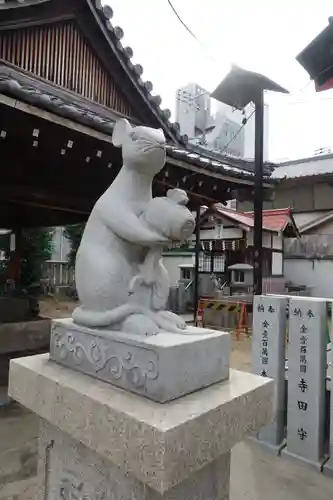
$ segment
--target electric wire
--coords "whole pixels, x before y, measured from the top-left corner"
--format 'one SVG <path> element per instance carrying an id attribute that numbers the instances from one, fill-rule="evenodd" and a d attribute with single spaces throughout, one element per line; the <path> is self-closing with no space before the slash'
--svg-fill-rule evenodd
<path id="1" fill-rule="evenodd" d="M 209 58 L 221 67 L 221 63 L 210 54 L 208 53 L 207 49 L 204 44 L 200 41 L 193 31 L 190 28 L 183 20 L 177 11 L 173 4 L 171 0 L 167 0 L 168 3 L 174 14 L 178 20 L 186 30 L 199 45 Z"/>
<path id="2" fill-rule="evenodd" d="M 229 146 L 235 139 L 243 129 L 246 125 L 251 117 L 254 115 L 255 111 L 255 108 L 247 118 L 246 117 L 246 122 L 241 125 L 240 127 L 230 140 L 221 151 L 218 152 L 221 154 L 222 154 L 227 150 Z"/>
<path id="3" fill-rule="evenodd" d="M 178 20 L 181 24 L 191 36 L 200 46 L 203 50 L 207 53 L 207 51 L 203 43 L 199 39 L 190 27 L 186 24 L 177 11 L 173 4 L 171 0 L 167 0 L 168 3 L 174 14 Z M 236 138 L 239 135 L 255 112 L 255 108 L 247 118 L 245 123 L 243 123 L 237 131 L 229 141 L 219 153 L 219 154 L 223 154 L 227 150 L 230 145 Z M 309 104 L 311 101 L 302 100 L 304 101 L 299 101 L 279 103 L 270 103 L 269 106 L 283 105 Z M 306 89 L 313 81 L 311 78 L 299 91 L 299 92 L 303 93 Z M 333 96 L 328 96 L 312 101 L 313 102 L 319 102 L 333 99 Z M 220 65 L 220 63 L 213 57 L 209 54 L 207 54 L 214 62 Z M 327 68 L 319 74 L 316 78 L 320 76 L 331 68 Z"/>

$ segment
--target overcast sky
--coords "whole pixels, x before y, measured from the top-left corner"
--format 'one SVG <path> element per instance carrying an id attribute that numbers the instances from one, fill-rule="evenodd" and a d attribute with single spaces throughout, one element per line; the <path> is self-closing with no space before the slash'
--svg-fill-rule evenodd
<path id="1" fill-rule="evenodd" d="M 176 89 L 189 82 L 194 81 L 212 92 L 228 70 L 232 62 L 249 69 L 263 73 L 291 91 L 292 96 L 268 95 L 265 100 L 270 104 L 269 140 L 269 159 L 304 157 L 312 154 L 315 148 L 333 146 L 333 127 L 331 121 L 333 113 L 333 90 L 316 94 L 307 74 L 294 58 L 327 24 L 329 15 L 333 15 L 333 6 L 331 0 L 280 0 L 276 2 L 269 0 L 173 0 L 173 4 L 181 17 L 202 43 L 197 43 L 180 23 L 172 11 L 167 0 L 111 0 L 103 3 L 109 3 L 114 12 L 113 24 L 121 26 L 125 33 L 123 44 L 131 46 L 134 52 L 133 62 L 141 64 L 144 68 L 143 80 L 151 80 L 154 86 L 154 92 L 160 94 L 163 100 L 162 106 L 171 109 L 174 115 Z"/>

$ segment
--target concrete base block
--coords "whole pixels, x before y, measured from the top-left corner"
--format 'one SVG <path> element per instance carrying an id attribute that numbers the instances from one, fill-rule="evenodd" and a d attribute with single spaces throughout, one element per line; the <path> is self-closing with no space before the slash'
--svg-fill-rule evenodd
<path id="1" fill-rule="evenodd" d="M 62 365 L 159 402 L 164 403 L 229 378 L 230 335 L 225 332 L 189 327 L 181 335 L 162 332 L 157 335 L 148 337 L 132 335 L 109 330 L 84 328 L 75 324 L 72 319 L 61 319 L 52 321 L 50 356 L 52 360 Z"/>
<path id="2" fill-rule="evenodd" d="M 160 404 L 122 390 L 93 378 L 63 367 L 49 360 L 47 354 L 11 361 L 9 394 L 16 400 L 37 414 L 42 420 L 40 447 L 40 483 L 41 499 L 79 498 L 93 500 L 128 500 L 137 499 L 200 500 L 204 498 L 215 500 L 229 500 L 230 449 L 249 434 L 257 431 L 272 418 L 273 382 L 269 379 L 231 370 L 229 380 L 211 386 L 166 404 Z"/>
<path id="3" fill-rule="evenodd" d="M 190 476 L 170 490 L 160 493 L 147 486 L 132 475 L 127 473 L 122 469 L 114 465 L 71 437 L 43 421 L 41 425 L 41 431 L 39 443 L 39 474 L 40 486 L 39 490 L 48 500 L 69 499 L 110 500 L 108 499 L 137 500 L 200 500 L 204 499 L 217 500 L 229 500 L 230 451 L 221 456 Z"/>

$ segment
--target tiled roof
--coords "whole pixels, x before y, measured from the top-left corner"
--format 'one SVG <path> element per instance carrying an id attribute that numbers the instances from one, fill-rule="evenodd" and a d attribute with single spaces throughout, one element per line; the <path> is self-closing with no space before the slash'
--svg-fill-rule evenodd
<path id="1" fill-rule="evenodd" d="M 293 221 L 292 211 L 289 207 L 284 209 L 280 209 L 264 210 L 263 213 L 263 226 L 267 229 L 272 231 L 283 232 L 287 225 Z M 245 214 L 253 218 L 254 215 L 253 212 L 245 212 Z"/>
<path id="2" fill-rule="evenodd" d="M 210 155 L 206 154 L 200 150 L 198 151 L 194 148 L 189 149 L 188 147 L 184 148 L 168 145 L 167 148 L 167 153 L 169 157 L 172 157 L 200 167 L 209 171 L 222 174 L 226 176 L 245 179 L 254 179 L 254 172 L 247 169 L 244 169 L 240 166 L 234 166 L 232 162 L 229 158 L 222 155 L 219 156 L 219 160 L 210 158 Z M 270 179 L 266 177 L 265 180 L 265 185 L 271 184 Z"/>
<path id="3" fill-rule="evenodd" d="M 217 213 L 225 218 L 242 226 L 244 226 L 244 228 L 253 228 L 254 226 L 254 218 L 249 215 L 245 215 L 244 213 L 238 212 L 234 210 L 226 208 L 221 204 L 217 203 L 219 204 L 215 204 L 214 208 Z"/>
<path id="4" fill-rule="evenodd" d="M 114 124 L 116 120 L 120 115 L 112 110 L 96 103 L 91 104 L 90 100 L 80 97 L 76 99 L 73 93 L 65 89 L 61 89 L 51 82 L 43 81 L 39 78 L 29 74 L 25 71 L 15 67 L 9 63 L 1 61 L 0 68 L 0 93 L 13 97 L 43 109 L 48 110 L 62 116 L 91 127 L 101 132 L 112 134 Z"/>
<path id="5" fill-rule="evenodd" d="M 140 64 L 133 64 L 131 60 L 133 57 L 133 51 L 131 47 L 124 47 L 121 42 L 124 35 L 122 28 L 113 25 L 111 21 L 113 15 L 113 11 L 111 7 L 107 5 L 101 6 L 101 0 L 94 0 L 95 8 L 100 20 L 103 24 L 107 31 L 108 36 L 116 39 L 115 53 L 120 61 L 125 63 L 127 73 L 134 81 L 138 89 L 148 101 L 150 105 L 156 113 L 162 124 L 163 124 L 168 128 L 175 139 L 183 143 L 187 142 L 187 137 L 182 137 L 180 133 L 180 127 L 178 123 L 173 123 L 170 121 L 171 113 L 170 109 L 163 109 L 160 107 L 162 100 L 161 96 L 157 95 L 152 95 L 153 85 L 150 81 L 143 81 L 141 77 L 143 73 L 144 69 Z"/>
<path id="6" fill-rule="evenodd" d="M 292 210 L 289 208 L 284 209 L 264 210 L 263 213 L 263 229 L 270 232 L 283 232 L 286 228 L 289 223 L 294 227 L 296 235 L 298 232 L 297 227 L 292 214 Z M 249 212 L 241 213 L 224 207 L 220 204 L 216 204 L 215 209 L 220 215 L 238 224 L 247 228 L 254 228 L 254 212 Z"/>
<path id="7" fill-rule="evenodd" d="M 277 165 L 272 174 L 272 178 L 277 180 L 288 179 L 295 179 L 299 178 L 323 175 L 328 175 L 333 173 L 333 154 L 329 154 L 310 157 L 281 163 Z"/>
<path id="8" fill-rule="evenodd" d="M 227 163 L 229 165 L 240 169 L 249 172 L 254 173 L 254 160 L 245 159 L 243 158 L 235 157 L 226 153 L 222 153 L 217 151 L 212 150 L 204 146 L 196 145 L 189 143 L 187 145 L 187 149 L 191 150 L 203 156 L 219 162 Z M 264 178 L 270 177 L 276 166 L 273 162 L 264 162 L 263 166 L 264 174 Z"/>
<path id="9" fill-rule="evenodd" d="M 159 119 L 171 141 L 167 147 L 167 153 L 169 157 L 183 161 L 209 171 L 234 178 L 252 180 L 254 176 L 253 162 L 235 158 L 213 152 L 206 148 L 189 144 L 186 136 L 181 136 L 179 130 L 179 124 L 170 122 L 171 111 L 160 109 L 161 97 L 152 95 L 153 86 L 151 82 L 145 82 L 140 78 L 143 71 L 142 65 L 132 63 L 133 51 L 130 47 L 123 47 L 121 40 L 124 35 L 123 30 L 119 27 L 112 25 L 113 12 L 110 6 L 102 6 L 101 0 L 93 0 L 92 4 L 97 18 L 104 29 L 102 30 L 115 54 L 133 83 L 147 104 Z M 73 99 L 73 93 L 68 91 L 60 95 L 53 83 L 44 81 L 15 67 L 8 63 L 2 62 L 0 69 L 0 92 L 15 96 L 25 101 L 56 113 L 105 133 L 112 134 L 114 123 L 118 116 L 115 112 L 95 103 L 93 105 L 83 98 L 78 101 Z M 0 9 L 24 7 L 49 2 L 54 2 L 58 0 L 0 0 Z M 270 184 L 269 179 L 273 166 L 268 163 L 264 165 L 265 182 L 266 186 Z"/>
<path id="10" fill-rule="evenodd" d="M 7 63 L 2 63 L 0 67 L 0 93 L 15 97 L 25 102 L 50 111 L 109 135 L 112 134 L 114 124 L 119 116 L 114 111 L 96 103 L 92 106 L 90 101 L 81 97 L 76 103 L 72 92 L 66 91 L 59 92 L 59 88 L 50 82 L 44 82 Z M 220 155 L 219 161 L 207 155 L 200 149 L 176 146 L 169 143 L 166 148 L 168 157 L 199 167 L 204 170 L 237 179 L 253 180 L 255 174 L 250 169 L 241 169 L 241 163 L 234 164 L 232 159 Z M 270 180 L 266 178 L 265 182 L 266 188 Z"/>
<path id="11" fill-rule="evenodd" d="M 159 95 L 152 95 L 153 85 L 150 81 L 144 81 L 141 77 L 144 70 L 140 64 L 133 64 L 131 60 L 133 57 L 133 51 L 131 47 L 124 47 L 121 42 L 124 35 L 122 28 L 118 26 L 114 26 L 111 21 L 113 15 L 113 11 L 111 7 L 107 5 L 103 6 L 101 0 L 92 0 L 92 3 L 87 0 L 81 0 L 89 4 L 89 7 L 93 9 L 97 22 L 110 47 L 124 69 L 143 100 L 145 100 L 161 124 L 162 127 L 175 142 L 179 144 L 186 144 L 187 140 L 187 136 L 181 136 L 179 124 L 170 122 L 171 112 L 169 109 L 162 109 L 160 106 L 162 99 Z M 4 9 L 24 7 L 49 2 L 57 3 L 57 0 L 0 0 L 0 11 Z"/>
<path id="12" fill-rule="evenodd" d="M 315 229 L 321 225 L 331 221 L 333 218 L 333 212 L 329 212 L 321 216 L 316 219 L 306 223 L 301 226 L 299 230 L 302 235 L 308 231 Z"/>

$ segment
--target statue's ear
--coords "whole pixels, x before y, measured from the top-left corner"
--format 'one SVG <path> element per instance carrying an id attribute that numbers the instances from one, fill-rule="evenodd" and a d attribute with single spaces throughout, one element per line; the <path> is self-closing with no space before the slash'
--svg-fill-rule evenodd
<path id="1" fill-rule="evenodd" d="M 128 136 L 132 128 L 130 123 L 129 123 L 127 119 L 123 118 L 123 119 L 118 120 L 115 124 L 113 129 L 112 140 L 113 145 L 117 147 L 121 147 L 123 144 L 125 137 Z"/>

